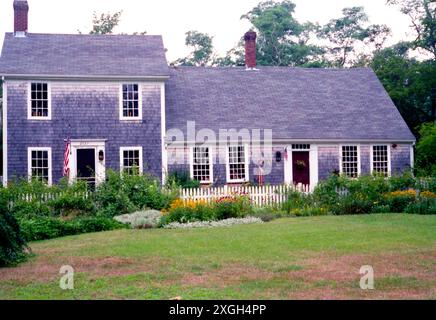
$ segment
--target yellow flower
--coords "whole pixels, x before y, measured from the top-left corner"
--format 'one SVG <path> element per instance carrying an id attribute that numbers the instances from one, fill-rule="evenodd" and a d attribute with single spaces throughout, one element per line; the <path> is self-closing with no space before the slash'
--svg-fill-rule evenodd
<path id="1" fill-rule="evenodd" d="M 420 196 L 426 198 L 436 198 L 436 193 L 434 193 L 430 191 L 424 191 L 420 193 Z"/>

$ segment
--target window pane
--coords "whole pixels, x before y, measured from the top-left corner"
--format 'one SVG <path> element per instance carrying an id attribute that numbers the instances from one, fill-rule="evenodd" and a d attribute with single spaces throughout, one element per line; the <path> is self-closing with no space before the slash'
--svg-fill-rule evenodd
<path id="1" fill-rule="evenodd" d="M 126 117 L 138 117 L 139 115 L 139 98 L 138 85 L 135 85 L 130 84 L 126 85 L 123 85 L 123 96 L 122 94 L 123 102 L 123 116 Z"/>
<path id="2" fill-rule="evenodd" d="M 45 83 L 32 83 L 31 86 L 31 115 L 34 117 L 48 117 L 48 85 Z"/>

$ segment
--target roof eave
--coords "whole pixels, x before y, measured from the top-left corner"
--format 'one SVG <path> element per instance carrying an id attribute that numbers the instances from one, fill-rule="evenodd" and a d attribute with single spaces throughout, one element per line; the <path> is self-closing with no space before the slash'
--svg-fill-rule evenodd
<path id="1" fill-rule="evenodd" d="M 15 74 L 1 73 L 0 71 L 0 77 L 3 77 L 8 80 L 58 80 L 81 81 L 117 81 L 121 80 L 132 81 L 166 81 L 171 77 L 168 75 L 161 75 L 139 76 L 106 75 L 61 75 L 39 74 Z"/>

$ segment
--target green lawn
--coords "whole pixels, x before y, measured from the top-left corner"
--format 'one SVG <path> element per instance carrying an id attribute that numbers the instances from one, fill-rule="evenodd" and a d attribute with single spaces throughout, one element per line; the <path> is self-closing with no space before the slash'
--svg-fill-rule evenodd
<path id="1" fill-rule="evenodd" d="M 184 299 L 261 299 L 321 299 L 330 298 L 347 299 L 436 298 L 436 216 L 426 216 L 395 214 L 384 215 L 332 216 L 282 219 L 259 225 L 247 225 L 210 229 L 180 230 L 121 230 L 61 238 L 31 244 L 35 257 L 15 268 L 0 269 L 0 299 L 169 299 L 177 297 Z M 59 270 L 62 265 L 71 265 L 75 270 L 75 289 L 66 291 L 59 288 Z M 374 267 L 375 290 L 360 290 L 359 285 L 359 270 L 362 265 L 370 265 Z"/>

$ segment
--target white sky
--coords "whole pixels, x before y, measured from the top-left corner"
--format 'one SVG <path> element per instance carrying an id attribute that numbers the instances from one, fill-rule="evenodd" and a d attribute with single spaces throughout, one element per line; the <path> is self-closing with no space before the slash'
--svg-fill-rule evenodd
<path id="1" fill-rule="evenodd" d="M 240 16 L 246 13 L 258 4 L 261 0 L 28 0 L 30 9 L 29 14 L 29 32 L 38 33 L 77 33 L 78 28 L 85 33 L 91 29 L 92 14 L 95 10 L 99 13 L 123 10 L 122 20 L 115 32 L 124 32 L 128 33 L 146 30 L 148 34 L 158 34 L 163 36 L 165 46 L 168 50 L 167 55 L 168 62 L 186 55 L 188 51 L 184 45 L 185 31 L 194 30 L 208 33 L 214 37 L 214 46 L 218 53 L 222 55 L 236 44 L 245 31 L 249 29 L 250 24 L 244 20 L 240 20 Z M 354 6 L 364 6 L 371 23 L 386 24 L 392 29 L 393 35 L 387 44 L 392 44 L 398 41 L 410 38 L 409 20 L 394 7 L 386 6 L 385 0 L 292 0 L 296 5 L 295 17 L 301 22 L 309 21 L 324 24 L 329 20 L 340 16 L 342 8 Z M 13 0 L 0 0 L 0 43 L 2 43 L 4 33 L 13 31 Z"/>

